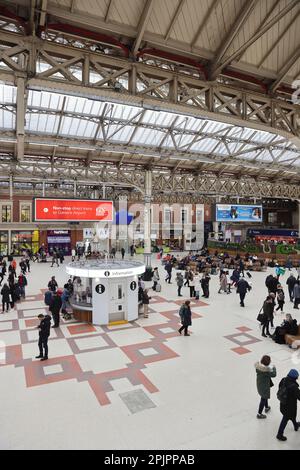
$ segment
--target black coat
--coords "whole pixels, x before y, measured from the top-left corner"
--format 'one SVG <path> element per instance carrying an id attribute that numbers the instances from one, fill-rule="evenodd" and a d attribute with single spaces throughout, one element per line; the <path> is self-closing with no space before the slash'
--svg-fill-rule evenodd
<path id="1" fill-rule="evenodd" d="M 46 315 L 41 321 L 40 325 L 39 326 L 39 336 L 43 338 L 48 338 L 50 334 L 51 321 L 51 317 L 48 315 Z"/>
<path id="2" fill-rule="evenodd" d="M 192 319 L 191 321 L 192 316 L 190 307 L 186 306 L 185 305 L 182 311 L 181 318 L 181 322 L 184 327 L 186 327 L 192 325 Z"/>
<path id="3" fill-rule="evenodd" d="M 237 293 L 242 294 L 246 294 L 247 290 L 250 290 L 250 286 L 246 280 L 242 279 L 237 283 Z"/>
<path id="4" fill-rule="evenodd" d="M 62 306 L 62 301 L 60 296 L 56 295 L 54 295 L 51 302 L 49 309 L 52 313 L 53 314 L 59 314 L 60 310 Z"/>
<path id="5" fill-rule="evenodd" d="M 9 297 L 10 293 L 10 290 L 8 286 L 7 285 L 3 286 L 3 287 L 1 291 L 2 299 L 3 304 L 4 302 L 8 302 L 10 301 Z"/>
<path id="6" fill-rule="evenodd" d="M 284 381 L 285 381 L 285 383 L 288 388 L 287 400 L 287 404 L 280 403 L 280 410 L 281 412 L 286 418 L 291 419 L 296 419 L 297 415 L 297 400 L 300 400 L 300 393 L 299 386 L 295 379 L 293 379 L 289 377 L 284 377 L 281 381 L 279 385 L 279 389 Z"/>

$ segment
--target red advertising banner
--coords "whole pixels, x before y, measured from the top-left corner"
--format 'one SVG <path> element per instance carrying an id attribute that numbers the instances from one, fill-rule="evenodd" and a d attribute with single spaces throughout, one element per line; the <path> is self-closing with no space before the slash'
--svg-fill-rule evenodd
<path id="1" fill-rule="evenodd" d="M 113 220 L 113 201 L 107 201 L 83 199 L 62 199 L 40 198 L 34 198 L 34 217 L 35 221 L 102 221 L 108 222 Z"/>

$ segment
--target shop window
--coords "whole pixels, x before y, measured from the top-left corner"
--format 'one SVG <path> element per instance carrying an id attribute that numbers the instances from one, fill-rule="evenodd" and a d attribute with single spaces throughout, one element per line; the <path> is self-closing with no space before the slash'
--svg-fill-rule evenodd
<path id="1" fill-rule="evenodd" d="M 187 223 L 188 221 L 188 214 L 187 209 L 181 209 L 181 221 L 183 225 Z"/>
<path id="2" fill-rule="evenodd" d="M 31 204 L 29 203 L 20 203 L 20 222 L 25 223 L 27 223 L 31 222 Z"/>
<path id="3" fill-rule="evenodd" d="M 8 232 L 6 231 L 0 231 L 0 255 L 3 256 L 7 256 L 8 254 Z"/>
<path id="4" fill-rule="evenodd" d="M 167 208 L 165 208 L 164 211 L 164 222 L 168 224 L 171 223 L 171 209 Z"/>
<path id="5" fill-rule="evenodd" d="M 2 203 L 1 206 L 1 222 L 3 223 L 7 223 L 12 222 L 12 205 L 11 203 L 7 204 L 8 203 Z"/>

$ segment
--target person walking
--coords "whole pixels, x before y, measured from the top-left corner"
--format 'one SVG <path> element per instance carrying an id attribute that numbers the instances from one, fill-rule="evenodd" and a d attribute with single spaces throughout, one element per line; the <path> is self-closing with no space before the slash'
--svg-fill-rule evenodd
<path id="1" fill-rule="evenodd" d="M 192 271 L 190 271 L 189 282 L 190 296 L 192 299 L 195 295 L 195 273 Z"/>
<path id="2" fill-rule="evenodd" d="M 264 355 L 260 362 L 255 363 L 256 377 L 257 391 L 261 398 L 259 405 L 257 416 L 258 419 L 265 419 L 267 416 L 263 413 L 264 409 L 267 414 L 270 411 L 271 407 L 269 406 L 268 401 L 270 398 L 270 389 L 273 384 L 271 378 L 275 378 L 277 373 L 275 366 L 270 367 L 271 359 L 269 355 Z"/>
<path id="3" fill-rule="evenodd" d="M 178 296 L 182 296 L 181 291 L 182 288 L 184 283 L 184 279 L 182 274 L 181 273 L 177 273 L 176 275 L 176 279 L 178 290 L 177 289 L 178 295 Z"/>
<path id="4" fill-rule="evenodd" d="M 243 278 L 239 280 L 237 284 L 237 291 L 236 291 L 240 296 L 240 305 L 241 307 L 245 307 L 245 306 L 244 302 L 247 291 L 251 291 L 251 287 L 248 283 L 244 278 Z"/>
<path id="5" fill-rule="evenodd" d="M 179 329 L 178 331 L 181 336 L 181 334 L 184 329 L 184 336 L 190 336 L 190 335 L 188 331 L 188 327 L 192 325 L 192 317 L 190 305 L 190 301 L 188 299 L 181 307 L 179 313 L 181 319 L 181 323 L 182 325 Z"/>
<path id="6" fill-rule="evenodd" d="M 294 287 L 296 283 L 296 279 L 292 272 L 285 283 L 287 284 L 289 293 L 290 301 L 293 302 L 294 296 Z"/>
<path id="7" fill-rule="evenodd" d="M 184 285 L 185 286 L 189 287 L 189 280 L 190 272 L 189 268 L 186 268 L 184 275 L 185 282 Z"/>
<path id="8" fill-rule="evenodd" d="M 159 274 L 157 266 L 155 269 L 154 267 L 153 276 L 153 286 L 152 288 L 155 292 L 156 290 L 157 284 L 158 284 L 160 279 Z"/>
<path id="9" fill-rule="evenodd" d="M 221 270 L 219 279 L 220 285 L 218 293 L 221 293 L 222 290 L 227 293 L 227 277 L 225 272 Z"/>
<path id="10" fill-rule="evenodd" d="M 38 327 L 39 331 L 39 340 L 38 345 L 40 353 L 37 357 L 36 355 L 36 359 L 40 359 L 42 361 L 48 360 L 48 339 L 50 335 L 51 319 L 50 315 L 45 315 L 41 314 L 37 316 L 40 321 L 40 323 Z"/>
<path id="11" fill-rule="evenodd" d="M 1 290 L 2 300 L 2 313 L 4 313 L 5 309 L 5 305 L 7 313 L 9 311 L 10 299 L 10 289 L 6 282 L 4 284 Z"/>
<path id="12" fill-rule="evenodd" d="M 54 293 L 50 304 L 49 309 L 52 314 L 53 319 L 54 323 L 53 328 L 57 328 L 59 327 L 60 319 L 60 312 L 62 305 L 62 301 L 61 296 L 62 292 L 58 290 L 58 291 Z"/>
<path id="13" fill-rule="evenodd" d="M 297 280 L 294 286 L 294 307 L 292 308 L 297 309 L 299 309 L 298 304 L 299 306 L 300 300 L 300 281 L 298 280 Z"/>
<path id="14" fill-rule="evenodd" d="M 210 277 L 208 273 L 203 273 L 203 276 L 201 280 L 201 284 L 203 292 L 203 293 L 202 297 L 207 298 L 209 298 L 209 283 L 211 278 Z"/>
<path id="15" fill-rule="evenodd" d="M 149 314 L 149 305 L 151 297 L 149 297 L 148 293 L 148 289 L 145 289 L 143 292 L 143 296 L 142 300 L 144 309 L 144 318 L 148 318 Z"/>
<path id="16" fill-rule="evenodd" d="M 56 281 L 55 276 L 52 276 L 51 279 L 48 284 L 48 288 L 53 292 L 55 292 L 58 287 L 58 285 Z"/>
<path id="17" fill-rule="evenodd" d="M 125 250 L 123 246 L 121 249 L 121 254 L 122 260 L 124 260 L 125 252 Z"/>
<path id="18" fill-rule="evenodd" d="M 74 247 L 71 251 L 71 257 L 72 255 L 71 261 L 74 262 L 76 257 L 76 251 Z"/>
<path id="19" fill-rule="evenodd" d="M 283 306 L 285 302 L 285 295 L 282 286 L 279 284 L 277 288 L 277 299 L 278 305 L 276 309 L 276 311 L 281 310 L 282 314 L 283 312 Z"/>
<path id="20" fill-rule="evenodd" d="M 272 318 L 273 312 L 273 300 L 271 296 L 269 295 L 264 302 L 262 309 L 263 309 L 262 331 L 262 335 L 263 337 L 267 337 L 267 336 L 271 337 L 271 334 L 269 330 L 269 326 Z"/>
<path id="21" fill-rule="evenodd" d="M 280 411 L 283 416 L 279 427 L 277 435 L 277 439 L 281 441 L 286 441 L 287 439 L 284 435 L 284 431 L 289 420 L 291 420 L 294 426 L 294 430 L 298 431 L 300 423 L 296 421 L 297 415 L 297 400 L 300 400 L 300 395 L 299 384 L 296 382 L 299 376 L 299 372 L 295 369 L 291 369 L 286 377 L 280 381 L 277 396 L 280 400 Z"/>
<path id="22" fill-rule="evenodd" d="M 54 264 L 56 264 L 58 268 L 59 266 L 58 259 L 58 255 L 56 251 L 54 249 L 52 256 L 52 262 L 51 266 L 52 268 Z"/>
<path id="23" fill-rule="evenodd" d="M 165 266 L 165 269 L 167 273 L 167 278 L 166 276 L 165 281 L 169 283 L 170 285 L 172 276 L 172 271 L 173 267 L 171 262 L 169 261 L 168 261 Z"/>
<path id="24" fill-rule="evenodd" d="M 25 287 L 26 287 L 28 283 L 26 277 L 23 273 L 21 273 L 18 278 L 18 284 L 20 289 L 20 293 L 22 298 L 25 299 Z"/>
<path id="25" fill-rule="evenodd" d="M 50 307 L 53 295 L 53 291 L 48 286 L 48 291 L 45 292 L 44 297 L 44 303 L 49 307 Z"/>

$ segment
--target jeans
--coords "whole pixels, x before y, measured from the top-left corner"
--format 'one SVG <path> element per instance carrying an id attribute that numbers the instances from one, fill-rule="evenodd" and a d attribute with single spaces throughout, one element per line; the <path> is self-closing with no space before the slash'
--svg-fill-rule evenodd
<path id="1" fill-rule="evenodd" d="M 190 297 L 194 297 L 195 293 L 194 286 L 189 286 L 190 290 Z"/>
<path id="2" fill-rule="evenodd" d="M 268 399 L 261 398 L 261 400 L 259 406 L 258 414 L 262 414 L 263 410 L 268 407 Z"/>
<path id="3" fill-rule="evenodd" d="M 286 426 L 289 420 L 291 420 L 294 426 L 295 431 L 298 427 L 298 426 L 297 422 L 295 418 L 292 419 L 287 417 L 283 415 L 283 417 L 279 427 L 278 434 L 280 436 L 282 436 L 284 432 Z"/>
<path id="4" fill-rule="evenodd" d="M 20 286 L 20 291 L 21 297 L 25 298 L 25 287 L 24 286 Z"/>
<path id="5" fill-rule="evenodd" d="M 290 289 L 289 287 L 289 293 L 290 301 L 293 302 L 294 296 L 293 288 Z"/>
<path id="6" fill-rule="evenodd" d="M 181 326 L 181 327 L 178 331 L 181 333 L 184 329 L 184 334 L 187 335 L 188 333 L 188 326 Z"/>
<path id="7" fill-rule="evenodd" d="M 47 358 L 48 358 L 48 337 L 44 337 L 40 336 L 38 346 L 39 346 L 40 356 Z M 44 349 L 44 354 L 43 351 L 43 347 Z"/>

